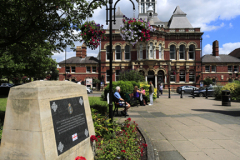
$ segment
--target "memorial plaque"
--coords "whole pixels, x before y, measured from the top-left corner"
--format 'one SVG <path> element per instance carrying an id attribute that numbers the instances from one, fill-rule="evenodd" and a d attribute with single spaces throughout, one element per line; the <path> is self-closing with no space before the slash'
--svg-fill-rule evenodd
<path id="1" fill-rule="evenodd" d="M 89 133 L 84 106 L 84 102 L 82 96 L 78 97 L 70 98 L 65 99 L 50 101 L 50 105 L 51 109 L 53 123 L 56 143 L 58 155 L 59 155 L 63 153 L 79 143 L 85 139 L 89 137 Z"/>

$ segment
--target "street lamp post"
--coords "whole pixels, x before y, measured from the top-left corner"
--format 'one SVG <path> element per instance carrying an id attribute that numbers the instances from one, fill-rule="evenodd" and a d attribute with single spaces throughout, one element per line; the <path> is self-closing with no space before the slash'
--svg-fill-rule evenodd
<path id="1" fill-rule="evenodd" d="M 67 45 L 65 48 L 65 81 L 66 79 L 66 53 Z"/>
<path id="2" fill-rule="evenodd" d="M 113 96 L 112 91 L 112 21 L 115 21 L 114 22 L 114 24 L 116 24 L 115 15 L 115 11 L 117 3 L 121 0 L 117 0 L 114 5 L 114 8 L 112 8 L 113 0 L 109 0 L 108 3 L 109 1 L 109 9 L 108 6 L 104 1 L 105 0 L 93 0 L 89 5 L 87 9 L 88 11 L 92 3 L 99 1 L 103 3 L 106 7 L 106 22 L 107 26 L 109 21 L 110 23 L 110 28 L 109 26 L 110 32 L 109 38 L 110 46 L 110 80 L 109 91 L 110 89 L 109 98 L 109 116 L 111 123 L 113 119 L 113 113 L 112 96 Z M 135 6 L 132 0 L 128 0 L 132 2 L 133 6 L 133 10 L 135 10 Z M 112 19 L 112 10 L 114 13 L 114 20 L 113 20 Z M 110 12 L 109 15 L 110 15 L 110 19 L 108 19 L 108 11 Z"/>

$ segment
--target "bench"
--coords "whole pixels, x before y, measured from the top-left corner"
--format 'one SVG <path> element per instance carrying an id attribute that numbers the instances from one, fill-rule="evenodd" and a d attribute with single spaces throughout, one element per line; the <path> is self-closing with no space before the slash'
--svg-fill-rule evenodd
<path id="1" fill-rule="evenodd" d="M 117 98 L 114 96 L 114 92 L 113 91 L 112 97 L 112 101 L 114 104 L 114 108 L 113 112 L 114 116 L 116 111 L 117 114 L 115 115 L 119 116 L 118 111 L 119 106 L 120 108 L 120 103 L 119 103 Z M 107 102 L 109 105 L 109 93 L 107 93 Z M 121 102 L 123 103 L 123 108 L 124 106 L 126 111 L 126 100 L 125 102 Z M 126 113 L 125 116 L 126 118 Z"/>

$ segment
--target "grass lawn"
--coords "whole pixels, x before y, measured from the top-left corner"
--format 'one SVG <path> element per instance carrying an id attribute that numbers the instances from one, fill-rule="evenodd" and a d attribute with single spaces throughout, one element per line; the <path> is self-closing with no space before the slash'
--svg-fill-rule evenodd
<path id="1" fill-rule="evenodd" d="M 0 111 L 5 111 L 6 109 L 7 101 L 7 97 L 0 97 Z"/>

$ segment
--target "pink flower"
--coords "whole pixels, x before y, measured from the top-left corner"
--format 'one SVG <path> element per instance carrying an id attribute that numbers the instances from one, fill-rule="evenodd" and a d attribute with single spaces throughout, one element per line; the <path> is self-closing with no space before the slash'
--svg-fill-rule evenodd
<path id="1" fill-rule="evenodd" d="M 121 152 L 125 153 L 126 151 L 125 150 L 121 150 Z"/>
<path id="2" fill-rule="evenodd" d="M 96 141 L 98 141 L 97 137 L 95 135 L 91 135 L 90 139 L 93 143 L 94 139 Z"/>
<path id="3" fill-rule="evenodd" d="M 78 156 L 74 159 L 77 160 L 86 160 L 86 158 L 81 156 L 81 157 Z"/>

